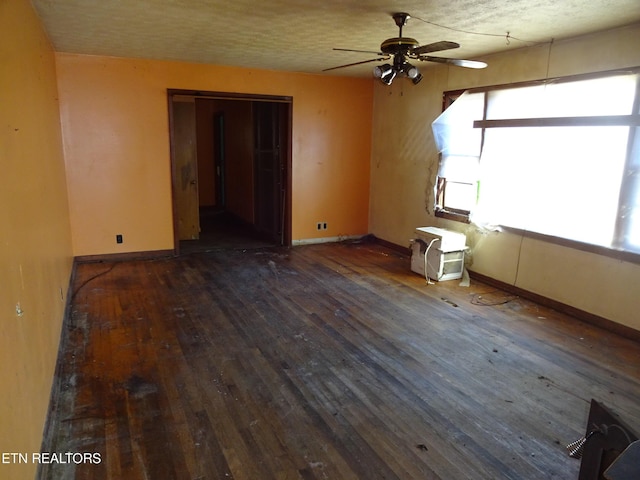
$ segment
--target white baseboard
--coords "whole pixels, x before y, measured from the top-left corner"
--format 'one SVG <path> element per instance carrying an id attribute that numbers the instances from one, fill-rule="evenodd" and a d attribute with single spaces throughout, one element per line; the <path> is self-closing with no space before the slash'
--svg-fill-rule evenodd
<path id="1" fill-rule="evenodd" d="M 360 240 L 367 235 L 342 235 L 344 236 L 326 237 L 318 238 L 300 239 L 292 240 L 292 246 L 296 246 L 316 244 L 329 243 L 333 243 L 345 241 L 350 240 Z"/>

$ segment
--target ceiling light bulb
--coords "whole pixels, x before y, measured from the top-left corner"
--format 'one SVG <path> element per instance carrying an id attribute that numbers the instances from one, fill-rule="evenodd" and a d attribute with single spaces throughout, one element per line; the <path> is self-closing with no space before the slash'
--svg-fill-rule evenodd
<path id="1" fill-rule="evenodd" d="M 423 75 L 418 72 L 416 76 L 412 78 L 412 82 L 415 86 L 416 85 L 422 80 L 423 76 Z"/>
<path id="2" fill-rule="evenodd" d="M 385 75 L 389 73 L 392 69 L 391 65 L 387 64 L 382 64 L 384 65 L 379 65 L 374 67 L 373 70 L 373 76 L 376 78 L 381 78 Z"/>
<path id="3" fill-rule="evenodd" d="M 408 65 L 408 68 L 406 68 L 405 72 L 408 78 L 414 79 L 420 75 L 420 74 L 417 68 L 411 65 Z"/>

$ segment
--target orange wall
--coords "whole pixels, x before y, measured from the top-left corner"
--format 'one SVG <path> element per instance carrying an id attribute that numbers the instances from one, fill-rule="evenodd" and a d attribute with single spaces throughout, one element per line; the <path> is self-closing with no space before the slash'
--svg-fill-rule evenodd
<path id="1" fill-rule="evenodd" d="M 28 0 L 12 0 L 0 2 L 0 191 L 0 351 L 0 452 L 39 452 L 54 372 L 72 262 L 71 240 L 58 107 L 54 53 Z M 0 462 L 0 479 L 34 479 L 36 464 L 6 464 Z"/>
<path id="2" fill-rule="evenodd" d="M 57 62 L 63 136 L 69 193 L 74 255 L 86 255 L 173 249 L 173 237 L 167 88 L 288 96 L 293 96 L 292 198 L 292 236 L 293 240 L 368 233 L 368 205 L 373 87 L 371 80 L 246 69 L 186 63 L 64 54 L 58 53 Z M 318 235 L 316 221 L 327 221 L 329 229 Z M 123 234 L 124 244 L 115 244 L 115 234 Z"/>

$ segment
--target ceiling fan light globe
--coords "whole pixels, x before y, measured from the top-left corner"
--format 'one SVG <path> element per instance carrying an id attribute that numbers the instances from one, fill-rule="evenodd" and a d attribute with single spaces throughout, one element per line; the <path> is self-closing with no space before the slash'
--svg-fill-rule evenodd
<path id="1" fill-rule="evenodd" d="M 392 70 L 392 69 L 391 65 L 387 64 L 382 64 L 384 65 L 378 65 L 373 68 L 373 76 L 376 78 L 381 78 L 385 75 L 388 75 Z"/>
<path id="2" fill-rule="evenodd" d="M 408 78 L 413 79 L 417 78 L 420 74 L 420 73 L 416 67 L 409 65 L 405 72 Z"/>
<path id="3" fill-rule="evenodd" d="M 380 79 L 385 85 L 391 85 L 391 84 L 396 76 L 397 72 L 391 69 L 388 72 L 383 75 Z"/>

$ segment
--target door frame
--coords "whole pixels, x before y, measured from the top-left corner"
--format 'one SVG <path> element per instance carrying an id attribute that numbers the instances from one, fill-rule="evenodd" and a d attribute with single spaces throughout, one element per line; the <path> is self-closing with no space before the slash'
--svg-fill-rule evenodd
<path id="1" fill-rule="evenodd" d="M 177 165 L 174 157 L 173 118 L 173 96 L 190 96 L 196 98 L 246 101 L 263 101 L 287 104 L 286 124 L 283 133 L 286 139 L 281 152 L 283 169 L 282 176 L 282 193 L 280 197 L 284 205 L 280 204 L 280 208 L 283 213 L 283 231 L 282 240 L 283 246 L 291 246 L 292 240 L 291 228 L 292 220 L 292 147 L 293 101 L 292 96 L 280 96 L 257 94 L 248 94 L 224 92 L 177 89 L 167 89 L 167 94 L 169 121 L 170 156 L 171 172 L 172 204 L 172 210 L 174 241 L 174 251 L 176 255 L 180 253 L 178 229 L 178 217 L 176 201 L 176 192 L 179 179 Z"/>

